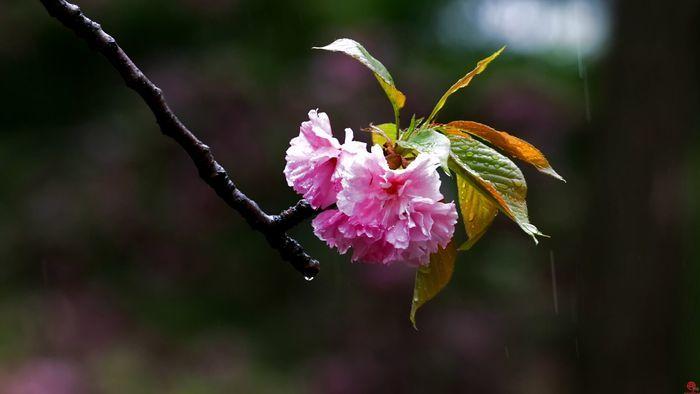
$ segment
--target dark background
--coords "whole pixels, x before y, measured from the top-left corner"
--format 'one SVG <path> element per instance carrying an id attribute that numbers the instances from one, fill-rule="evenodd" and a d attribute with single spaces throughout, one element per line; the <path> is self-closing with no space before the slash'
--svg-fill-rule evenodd
<path id="1" fill-rule="evenodd" d="M 307 222 L 292 231 L 322 264 L 322 273 L 308 283 L 202 183 L 182 149 L 161 135 L 150 112 L 102 58 L 46 14 L 38 1 L 2 0 L 0 8 L 0 393 L 121 393 L 682 393 L 687 380 L 700 380 L 700 225 L 700 152 L 697 63 L 700 3 L 695 1 L 399 0 L 322 1 L 220 0 L 83 0 L 78 5 L 103 25 L 164 92 L 174 110 L 210 147 L 241 188 L 269 211 L 279 211 L 298 199 L 283 179 L 284 151 L 311 107 L 327 112 L 339 137 L 344 127 L 360 128 L 392 120 L 391 109 L 368 71 L 344 56 L 311 51 L 340 37 L 354 37 L 385 64 L 409 99 L 403 116 L 427 114 L 444 90 L 478 61 L 505 43 L 509 48 L 467 89 L 451 99 L 439 118 L 477 120 L 520 136 L 541 148 L 568 183 L 560 183 L 522 165 L 530 186 L 531 221 L 552 237 L 537 246 L 502 216 L 474 250 L 460 255 L 452 284 L 418 314 L 419 332 L 408 323 L 413 274 L 409 268 L 351 264 L 314 238 Z"/>

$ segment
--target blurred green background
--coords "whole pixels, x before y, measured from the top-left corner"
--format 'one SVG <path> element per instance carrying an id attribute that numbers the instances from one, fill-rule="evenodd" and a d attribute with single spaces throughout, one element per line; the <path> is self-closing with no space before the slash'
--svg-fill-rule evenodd
<path id="1" fill-rule="evenodd" d="M 284 152 L 310 108 L 327 111 L 338 136 L 344 127 L 360 128 L 392 120 L 391 108 L 369 72 L 349 58 L 310 50 L 342 36 L 356 39 L 385 64 L 409 99 L 403 116 L 427 114 L 443 91 L 481 59 L 506 43 L 509 48 L 467 89 L 452 98 L 439 118 L 476 120 L 522 137 L 540 148 L 569 183 L 558 183 L 522 165 L 530 186 L 529 203 L 531 221 L 552 237 L 536 245 L 502 216 L 473 251 L 460 255 L 453 281 L 443 293 L 418 313 L 419 332 L 408 323 L 413 277 L 411 268 L 352 264 L 315 239 L 307 222 L 292 232 L 323 265 L 320 276 L 308 283 L 202 183 L 186 154 L 160 133 L 150 112 L 107 63 L 46 13 L 38 1 L 4 0 L 0 4 L 0 388 L 2 394 L 133 393 L 682 393 L 688 380 L 700 380 L 700 291 L 696 280 L 700 277 L 700 149 L 697 80 L 700 4 L 691 0 L 660 4 L 587 0 L 361 0 L 357 1 L 187 0 L 83 0 L 78 4 L 111 34 L 162 90 L 180 118 L 209 145 L 240 187 L 270 212 L 280 211 L 298 199 L 283 178 Z"/>

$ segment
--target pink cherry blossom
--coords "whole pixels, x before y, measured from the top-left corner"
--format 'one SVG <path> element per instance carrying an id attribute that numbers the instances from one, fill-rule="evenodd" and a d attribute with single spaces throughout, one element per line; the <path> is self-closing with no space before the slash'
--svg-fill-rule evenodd
<path id="1" fill-rule="evenodd" d="M 337 194 L 342 189 L 341 181 L 343 174 L 349 166 L 353 156 L 360 152 L 366 153 L 366 144 L 353 139 L 352 129 L 345 129 L 345 143 L 341 145 L 337 139 L 333 137 L 329 119 L 326 113 L 310 110 L 309 115 L 309 121 L 301 123 L 299 136 L 292 139 L 286 154 L 286 164 L 284 172 L 288 185 L 303 196 L 314 208 L 325 208 L 336 203 Z"/>
<path id="2" fill-rule="evenodd" d="M 370 153 L 359 154 L 343 176 L 342 187 L 337 196 L 337 209 L 327 210 L 313 220 L 314 233 L 342 254 L 353 248 L 352 260 L 386 264 L 402 261 L 412 265 L 424 265 L 428 263 L 430 254 L 437 252 L 438 246 L 446 247 L 453 235 L 457 214 L 454 203 L 442 203 L 443 195 L 439 192 L 440 180 L 437 171 L 439 161 L 433 156 L 421 154 L 404 169 L 390 170 L 380 146 L 374 145 Z"/>

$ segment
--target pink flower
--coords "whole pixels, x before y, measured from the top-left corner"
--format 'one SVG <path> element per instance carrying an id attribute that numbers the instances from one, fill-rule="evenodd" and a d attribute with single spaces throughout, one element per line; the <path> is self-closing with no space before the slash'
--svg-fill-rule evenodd
<path id="1" fill-rule="evenodd" d="M 292 139 L 286 154 L 286 164 L 284 172 L 288 185 L 303 196 L 314 208 L 325 208 L 336 203 L 337 194 L 342 189 L 341 180 L 353 157 L 360 152 L 366 153 L 366 145 L 358 141 L 353 141 L 353 134 L 351 129 L 345 129 L 345 143 L 341 145 L 337 139 L 333 137 L 328 116 L 324 112 L 319 113 L 312 109 L 309 113 L 309 120 L 301 124 L 299 136 Z"/>
<path id="2" fill-rule="evenodd" d="M 421 154 L 404 169 L 390 170 L 380 146 L 374 145 L 371 152 L 357 157 L 345 173 L 342 182 L 342 188 L 337 196 L 337 209 L 325 211 L 313 220 L 314 233 L 342 254 L 353 248 L 352 261 L 388 264 L 401 260 L 412 265 L 428 265 L 430 254 L 437 252 L 439 246 L 446 247 L 453 235 L 457 214 L 454 203 L 439 202 L 444 198 L 439 190 L 440 180 L 437 171 L 439 161 L 431 155 Z"/>

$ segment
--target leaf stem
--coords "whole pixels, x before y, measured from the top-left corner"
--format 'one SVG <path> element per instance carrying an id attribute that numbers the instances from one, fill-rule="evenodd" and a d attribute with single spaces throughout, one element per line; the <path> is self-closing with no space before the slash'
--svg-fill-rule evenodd
<path id="1" fill-rule="evenodd" d="M 394 107 L 393 106 L 394 111 L 395 121 L 395 123 L 397 134 L 396 136 L 398 141 L 401 137 L 400 120 L 400 111 L 398 108 Z"/>

